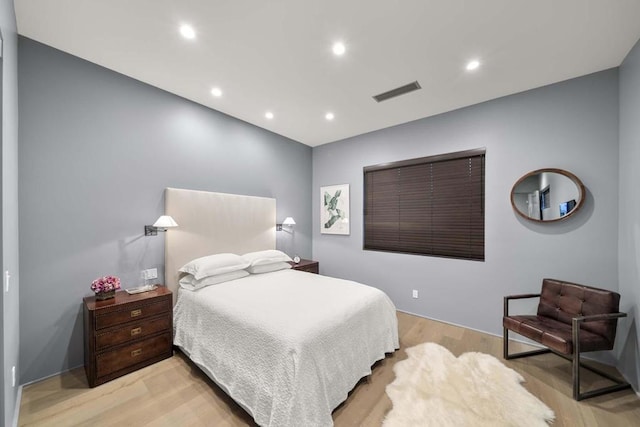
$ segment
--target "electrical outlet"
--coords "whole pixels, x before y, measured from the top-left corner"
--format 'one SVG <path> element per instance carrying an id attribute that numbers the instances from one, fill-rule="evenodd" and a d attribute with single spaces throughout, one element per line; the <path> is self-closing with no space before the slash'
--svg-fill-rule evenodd
<path id="1" fill-rule="evenodd" d="M 418 295 L 418 290 L 413 290 L 412 293 L 412 297 L 416 299 L 419 298 Z"/>
<path id="2" fill-rule="evenodd" d="M 141 272 L 141 278 L 145 280 L 153 279 L 157 279 L 158 275 L 157 270 L 157 268 L 151 268 L 153 269 L 149 269 L 143 270 Z"/>
<path id="3" fill-rule="evenodd" d="M 14 365 L 11 370 L 12 378 L 12 387 L 15 387 L 16 383 L 16 368 Z"/>
<path id="4" fill-rule="evenodd" d="M 9 292 L 10 276 L 11 278 L 9 271 L 5 271 L 5 292 L 7 293 Z"/>

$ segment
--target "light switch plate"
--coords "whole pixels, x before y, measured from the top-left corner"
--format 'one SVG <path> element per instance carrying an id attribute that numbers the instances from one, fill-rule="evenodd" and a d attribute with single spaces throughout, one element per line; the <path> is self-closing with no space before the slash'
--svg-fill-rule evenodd
<path id="1" fill-rule="evenodd" d="M 413 290 L 412 293 L 412 297 L 417 299 L 418 297 L 418 290 Z"/>
<path id="2" fill-rule="evenodd" d="M 9 292 L 10 276 L 11 278 L 9 271 L 5 271 L 4 279 L 5 285 L 5 292 L 7 293 Z"/>

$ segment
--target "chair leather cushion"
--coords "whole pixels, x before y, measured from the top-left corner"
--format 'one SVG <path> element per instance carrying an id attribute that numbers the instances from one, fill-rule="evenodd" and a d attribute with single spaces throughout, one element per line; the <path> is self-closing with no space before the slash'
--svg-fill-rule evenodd
<path id="1" fill-rule="evenodd" d="M 509 316 L 503 317 L 503 326 L 508 329 L 542 344 L 560 353 L 568 355 L 573 354 L 573 343 L 571 326 L 565 323 L 545 316 L 529 315 L 521 316 Z M 582 328 L 580 329 L 580 352 L 584 352 L 605 350 L 609 350 L 613 348 L 613 341 L 609 342 L 606 338 Z"/>
<path id="2" fill-rule="evenodd" d="M 537 314 L 566 324 L 571 328 L 572 318 L 576 317 L 619 312 L 620 295 L 616 292 L 553 279 L 545 278 L 543 282 Z M 617 320 L 584 322 L 580 331 L 585 330 L 601 336 L 607 340 L 613 342 L 616 334 Z"/>

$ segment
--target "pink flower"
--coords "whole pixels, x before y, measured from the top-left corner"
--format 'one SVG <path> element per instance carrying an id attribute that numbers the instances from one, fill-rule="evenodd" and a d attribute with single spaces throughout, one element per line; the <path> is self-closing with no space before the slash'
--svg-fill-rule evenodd
<path id="1" fill-rule="evenodd" d="M 93 281 L 91 285 L 91 289 L 96 293 L 108 292 L 114 290 L 120 289 L 120 278 L 113 276 L 103 276 L 105 277 L 98 278 Z"/>

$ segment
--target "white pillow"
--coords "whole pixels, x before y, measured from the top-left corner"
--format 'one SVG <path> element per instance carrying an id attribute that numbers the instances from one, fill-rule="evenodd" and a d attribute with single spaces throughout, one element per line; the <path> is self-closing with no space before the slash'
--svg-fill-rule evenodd
<path id="1" fill-rule="evenodd" d="M 213 276 L 209 276 L 197 281 L 193 275 L 189 274 L 179 280 L 180 287 L 187 290 L 194 291 L 204 287 L 238 279 L 244 277 L 249 276 L 249 273 L 245 270 L 238 270 Z"/>
<path id="2" fill-rule="evenodd" d="M 264 265 L 271 264 L 279 262 L 287 262 L 292 260 L 289 256 L 282 252 L 278 250 L 265 250 L 256 252 L 246 253 L 241 257 L 251 264 L 250 266 Z"/>
<path id="3" fill-rule="evenodd" d="M 286 269 L 293 268 L 288 262 L 277 262 L 275 263 L 252 266 L 248 267 L 245 271 L 247 271 L 252 274 L 258 274 L 271 272 Z"/>
<path id="4" fill-rule="evenodd" d="M 238 255 L 230 253 L 222 253 L 203 257 L 193 260 L 183 266 L 178 271 L 193 275 L 196 280 L 199 280 L 205 277 L 218 275 L 244 269 L 251 264 Z"/>

